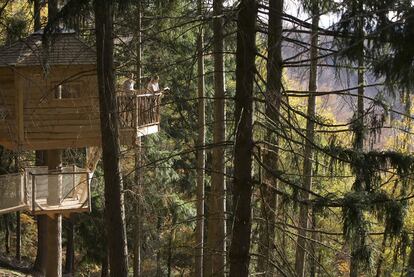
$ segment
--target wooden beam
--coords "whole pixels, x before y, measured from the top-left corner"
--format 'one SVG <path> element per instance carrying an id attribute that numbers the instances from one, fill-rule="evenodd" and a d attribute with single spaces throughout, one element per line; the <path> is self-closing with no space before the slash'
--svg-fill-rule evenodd
<path id="1" fill-rule="evenodd" d="M 15 92 L 16 98 L 15 107 L 17 123 L 17 137 L 18 143 L 19 145 L 24 143 L 24 98 L 23 91 L 21 82 L 22 82 L 20 77 L 16 70 L 15 72 L 14 70 L 14 82 L 15 88 L 16 94 Z"/>

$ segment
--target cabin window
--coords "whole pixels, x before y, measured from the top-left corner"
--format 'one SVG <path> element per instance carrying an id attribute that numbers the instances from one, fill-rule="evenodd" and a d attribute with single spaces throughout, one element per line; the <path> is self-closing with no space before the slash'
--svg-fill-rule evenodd
<path id="1" fill-rule="evenodd" d="M 79 82 L 66 82 L 61 84 L 57 84 L 54 86 L 55 90 L 55 98 L 60 99 L 69 99 L 78 98 L 80 97 L 80 93 L 81 85 Z"/>

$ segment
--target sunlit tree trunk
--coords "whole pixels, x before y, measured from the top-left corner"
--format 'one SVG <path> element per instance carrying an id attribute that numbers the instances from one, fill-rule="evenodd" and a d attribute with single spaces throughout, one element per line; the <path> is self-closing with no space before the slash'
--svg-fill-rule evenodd
<path id="1" fill-rule="evenodd" d="M 363 24 L 363 19 L 360 18 L 357 32 L 362 41 L 359 45 L 358 62 L 358 74 L 357 106 L 355 138 L 354 147 L 356 151 L 361 152 L 364 150 L 364 116 L 365 118 L 364 109 L 364 84 L 365 86 L 364 52 L 363 35 L 364 37 Z M 358 234 L 351 242 L 351 258 L 350 273 L 350 277 L 356 277 L 360 276 L 359 261 L 355 257 L 355 251 L 359 251 L 358 248 L 363 244 L 363 240 L 365 239 L 363 234 Z M 358 183 L 363 184 L 363 177 L 360 172 L 357 172 L 356 177 Z M 359 8 L 362 12 L 362 1 Z M 365 188 L 355 188 L 356 190 L 360 190 Z"/>
<path id="2" fill-rule="evenodd" d="M 411 245 L 411 251 L 408 258 L 408 263 L 406 269 L 406 273 L 405 277 L 414 277 L 414 238 L 412 238 Z"/>
<path id="3" fill-rule="evenodd" d="M 301 199 L 308 200 L 310 196 L 309 193 L 312 187 L 312 177 L 313 173 L 312 169 L 313 163 L 314 126 L 316 106 L 316 97 L 315 93 L 317 89 L 317 76 L 318 36 L 319 14 L 318 4 L 317 1 L 313 1 L 312 14 L 312 29 L 311 38 L 310 61 L 311 59 L 309 82 L 309 90 L 310 94 L 308 99 L 306 131 L 306 137 L 304 153 L 303 174 L 303 186 L 304 190 L 301 193 Z M 295 269 L 297 277 L 305 277 L 306 271 L 306 252 L 310 251 L 310 247 L 307 246 L 307 238 L 306 240 L 309 218 L 308 205 L 300 205 L 299 224 L 299 229 L 296 247 Z M 312 257 L 313 260 L 316 257 Z"/>
<path id="4" fill-rule="evenodd" d="M 16 232 L 15 230 L 16 238 L 16 251 L 15 256 L 17 261 L 20 261 L 21 259 L 21 212 L 19 211 L 17 212 L 16 213 Z M 18 173 L 20 169 L 19 161 L 19 157 L 17 153 L 15 155 L 15 169 L 16 173 Z"/>
<path id="5" fill-rule="evenodd" d="M 143 227 L 143 199 L 141 176 L 142 172 L 141 168 L 142 162 L 142 142 L 140 137 L 137 137 L 135 143 L 135 167 L 134 182 L 137 187 L 137 195 L 138 193 L 136 208 L 136 221 L 134 249 L 133 272 L 134 277 L 138 277 L 142 276 L 142 249 Z M 142 5 L 141 0 L 137 1 L 137 15 L 136 20 L 137 24 L 136 43 L 137 60 L 136 61 L 136 89 L 141 90 L 142 67 L 142 36 L 141 32 L 142 26 Z"/>
<path id="6" fill-rule="evenodd" d="M 62 276 L 62 215 L 57 213 L 45 217 L 46 225 L 46 250 L 46 277 L 58 277 Z M 62 164 L 62 150 L 56 150 L 47 150 L 47 165 L 49 170 L 56 170 L 60 168 Z M 48 0 L 48 24 L 54 22 L 58 11 L 58 5 L 57 0 Z M 52 198 L 51 203 L 55 204 L 55 199 L 60 199 L 59 190 L 60 183 L 53 184 L 54 183 L 49 182 L 48 189 L 48 197 Z"/>
<path id="7" fill-rule="evenodd" d="M 235 112 L 235 120 L 236 124 L 235 129 L 234 162 L 233 201 L 234 226 L 232 235 L 230 251 L 230 277 L 247 277 L 249 272 L 250 254 L 249 256 L 251 228 L 251 215 L 252 179 L 253 125 L 253 87 L 255 68 L 256 40 L 256 28 L 257 2 L 254 0 L 242 0 L 239 5 L 237 25 L 236 79 Z"/>
<path id="8" fill-rule="evenodd" d="M 213 0 L 213 12 L 214 16 L 213 23 L 213 47 L 214 69 L 214 110 L 213 133 L 213 139 L 214 147 L 212 151 L 212 162 L 211 185 L 210 195 L 208 201 L 209 212 L 207 238 L 206 261 L 206 276 L 224 276 L 225 264 L 225 205 L 226 201 L 225 194 L 225 166 L 224 159 L 225 149 L 224 145 L 225 137 L 225 94 L 224 71 L 224 63 L 223 22 L 223 0 Z"/>
<path id="9" fill-rule="evenodd" d="M 62 276 L 62 215 L 57 213 L 55 214 L 49 215 L 46 217 L 47 235 L 47 249 L 46 272 L 46 277 L 58 277 Z M 56 170 L 61 167 L 62 163 L 62 150 L 48 150 L 47 157 L 47 164 L 49 170 Z M 59 183 L 54 184 L 49 181 L 48 192 L 50 197 L 59 198 L 59 195 L 53 195 L 50 190 L 51 186 L 59 186 Z"/>
<path id="10" fill-rule="evenodd" d="M 269 0 L 268 45 L 267 78 L 266 109 L 265 108 L 266 117 L 274 124 L 278 126 L 281 94 L 282 66 L 281 46 L 282 40 L 282 24 L 283 0 Z M 266 276 L 274 276 L 273 268 L 271 262 L 274 257 L 275 229 L 275 212 L 277 208 L 277 197 L 273 189 L 278 187 L 278 183 L 277 179 L 264 169 L 263 174 L 263 179 L 268 186 L 261 186 L 262 201 L 261 208 L 263 221 L 260 223 L 259 246 L 258 272 L 262 273 Z M 263 153 L 263 163 L 275 170 L 278 168 L 278 140 L 272 131 L 268 130 L 266 137 L 268 144 L 266 148 L 270 150 Z"/>
<path id="11" fill-rule="evenodd" d="M 36 215 L 37 231 L 37 251 L 33 269 L 36 273 L 45 274 L 46 263 L 47 249 L 47 242 L 46 238 L 47 228 L 46 224 L 47 216 L 45 215 Z M 36 151 L 35 156 L 35 165 L 38 166 L 46 165 L 47 151 Z"/>
<path id="12" fill-rule="evenodd" d="M 105 187 L 105 223 L 107 230 L 109 253 L 109 263 L 110 273 L 112 277 L 126 277 L 128 274 L 128 253 L 127 249 L 123 186 L 120 168 L 120 152 L 119 131 L 117 109 L 117 103 L 115 87 L 114 69 L 113 52 L 114 48 L 113 39 L 113 13 L 114 5 L 112 1 L 96 0 L 94 4 L 95 8 L 95 22 L 97 54 L 97 69 L 100 111 L 101 130 L 102 140 L 102 151 Z"/>
<path id="13" fill-rule="evenodd" d="M 311 244 L 310 242 L 309 251 L 311 256 L 310 267 L 310 271 L 309 275 L 310 277 L 314 277 L 318 274 L 317 273 L 318 264 L 320 264 L 320 254 L 319 256 L 320 251 L 318 251 L 318 245 L 314 242 L 318 241 L 319 237 L 318 233 L 314 232 L 312 234 L 312 238 L 313 242 Z M 311 226 L 312 230 L 315 230 L 317 225 L 317 221 L 316 214 L 312 211 L 312 215 Z"/>
<path id="14" fill-rule="evenodd" d="M 196 236 L 195 259 L 195 277 L 203 277 L 204 235 L 204 207 L 205 185 L 204 186 L 205 178 L 205 151 L 204 147 L 205 143 L 205 99 L 204 78 L 204 74 L 203 27 L 202 25 L 199 30 L 197 45 L 197 71 L 198 79 L 197 77 L 198 97 L 198 125 L 197 148 L 197 177 L 196 181 L 197 199 L 197 215 Z M 203 0 L 197 0 L 198 9 L 198 13 L 201 17 L 203 14 Z"/>
<path id="15" fill-rule="evenodd" d="M 133 253 L 134 254 L 133 267 L 133 273 L 134 277 L 138 277 L 142 276 L 142 250 L 143 228 L 143 189 L 142 185 L 141 176 L 142 155 L 141 138 L 137 138 L 135 148 L 135 173 L 134 177 L 135 181 L 137 197 L 136 209 L 135 222 L 135 237 Z"/>
<path id="16" fill-rule="evenodd" d="M 409 256 L 408 261 L 406 272 L 407 272 L 406 277 L 414 277 L 414 236 L 412 239 L 411 248 Z M 407 90 L 406 95 L 406 114 L 409 118 L 411 116 L 411 94 Z M 410 151 L 411 144 L 408 136 L 407 134 L 407 139 L 404 141 L 407 151 Z M 411 120 L 409 119 L 407 121 L 408 126 L 407 127 L 409 132 L 411 132 Z"/>

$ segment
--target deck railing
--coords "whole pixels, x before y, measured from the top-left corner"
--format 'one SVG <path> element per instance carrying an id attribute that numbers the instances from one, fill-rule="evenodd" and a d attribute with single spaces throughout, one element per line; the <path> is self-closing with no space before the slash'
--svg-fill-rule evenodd
<path id="1" fill-rule="evenodd" d="M 12 174 L 0 175 L 0 214 L 9 213 L 15 211 L 29 211 L 35 214 L 70 212 L 81 212 L 90 211 L 90 172 L 72 165 L 63 167 L 58 171 L 50 171 L 47 166 L 28 167 L 22 172 Z"/>
<path id="2" fill-rule="evenodd" d="M 79 168 L 71 167 L 64 167 L 58 171 L 49 171 L 46 173 L 31 173 L 30 176 L 31 180 L 28 182 L 31 186 L 32 212 L 38 214 L 56 212 L 68 210 L 74 212 L 90 211 L 90 184 L 89 173 L 86 171 L 79 171 Z"/>
<path id="3" fill-rule="evenodd" d="M 152 125 L 157 125 L 160 121 L 160 103 L 162 95 L 162 92 L 154 93 L 150 93 L 146 92 L 142 93 L 138 93 L 138 91 L 123 91 L 117 93 L 118 109 L 119 119 L 121 128 L 131 128 L 137 130 L 140 128 Z"/>

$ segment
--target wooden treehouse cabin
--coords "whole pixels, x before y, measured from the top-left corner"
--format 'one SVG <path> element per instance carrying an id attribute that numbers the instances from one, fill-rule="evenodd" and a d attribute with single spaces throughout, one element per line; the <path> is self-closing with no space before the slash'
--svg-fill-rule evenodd
<path id="1" fill-rule="evenodd" d="M 27 38 L 11 45 L 0 48 L 0 145 L 13 151 L 59 149 L 92 147 L 101 146 L 99 99 L 96 70 L 96 52 L 79 38 L 74 32 L 62 32 L 53 35 L 47 47 L 42 43 L 42 33 L 34 33 Z M 89 210 L 89 183 L 86 170 L 62 168 L 58 171 L 51 171 L 41 167 L 27 169 L 21 173 L 0 176 L 0 213 L 13 210 L 26 209 L 39 213 L 46 211 L 77 210 Z M 122 145 L 133 145 L 138 137 L 159 132 L 160 112 L 159 108 L 161 93 L 147 93 L 140 91 L 117 91 L 118 113 L 120 128 L 120 140 Z"/>

